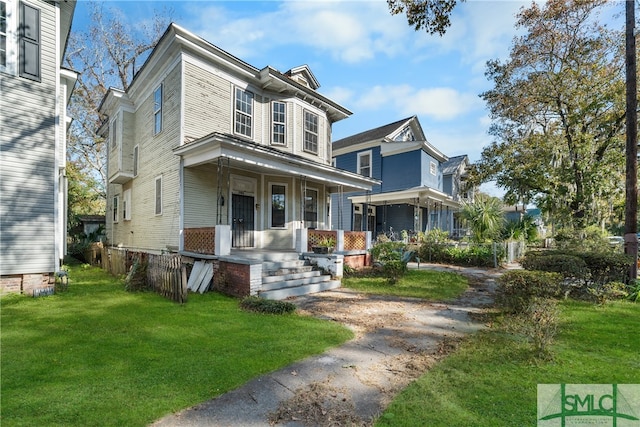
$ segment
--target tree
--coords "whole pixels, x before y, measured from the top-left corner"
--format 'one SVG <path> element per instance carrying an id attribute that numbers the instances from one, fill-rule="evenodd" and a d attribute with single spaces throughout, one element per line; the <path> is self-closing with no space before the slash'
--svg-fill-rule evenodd
<path id="1" fill-rule="evenodd" d="M 494 84 L 494 88 L 480 95 L 488 104 L 493 122 L 489 133 L 495 137 L 494 142 L 484 149 L 475 170 L 477 182 L 495 179 L 498 185 L 506 190 L 506 202 L 534 201 L 546 212 L 553 212 L 555 219 L 564 225 L 583 228 L 590 224 L 596 224 L 612 212 L 611 207 L 623 194 L 624 152 L 624 68 L 620 33 L 597 23 L 598 13 L 605 0 L 550 0 L 542 6 L 535 3 L 518 14 L 517 27 L 527 29 L 526 34 L 514 40 L 508 60 L 504 63 L 494 60 L 488 62 L 486 75 Z"/>
<path id="2" fill-rule="evenodd" d="M 155 46 L 159 37 L 168 25 L 170 12 L 156 13 L 150 24 L 138 22 L 127 25 L 127 20 L 117 8 L 111 8 L 105 11 L 104 3 L 94 3 L 90 5 L 92 26 L 85 31 L 71 31 L 65 60 L 68 67 L 80 73 L 70 104 L 70 116 L 74 118 L 69 134 L 67 157 L 78 172 L 74 177 L 78 186 L 85 187 L 86 191 L 99 196 L 103 207 L 106 194 L 106 147 L 103 139 L 97 133 L 105 118 L 98 115 L 98 108 L 109 87 L 114 87 L 126 90 L 136 72 L 135 65 L 141 64 Z M 72 206 L 76 199 L 69 197 L 69 212 L 77 212 L 84 205 Z"/>
<path id="3" fill-rule="evenodd" d="M 467 224 L 471 232 L 473 241 L 479 243 L 483 243 L 499 237 L 503 230 L 505 224 L 505 220 L 503 212 L 503 205 L 500 199 L 483 194 L 478 194 L 475 198 L 473 202 L 464 202 L 460 213 L 462 218 Z"/>
<path id="4" fill-rule="evenodd" d="M 423 29 L 430 35 L 437 33 L 442 36 L 451 24 L 449 18 L 453 10 L 457 3 L 457 0 L 387 0 L 391 14 L 395 15 L 405 12 L 409 25 L 413 26 L 416 31 Z"/>

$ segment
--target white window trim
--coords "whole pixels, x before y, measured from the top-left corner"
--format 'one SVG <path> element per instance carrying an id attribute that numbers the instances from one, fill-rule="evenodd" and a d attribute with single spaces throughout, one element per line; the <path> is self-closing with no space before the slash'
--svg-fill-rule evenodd
<path id="1" fill-rule="evenodd" d="M 316 230 L 320 225 L 323 219 L 322 212 L 320 202 L 321 198 L 321 194 L 319 188 L 315 187 L 306 187 L 303 191 L 316 191 L 316 225 L 315 223 Z M 306 194 L 303 193 L 303 215 L 305 215 L 307 211 L 306 210 Z M 303 216 L 303 222 L 306 228 L 308 222 Z"/>
<path id="2" fill-rule="evenodd" d="M 18 40 L 18 2 L 15 0 L 3 0 L 6 6 L 6 23 L 7 27 L 6 36 L 6 65 L 4 66 L 0 65 L 0 72 L 16 76 L 18 72 L 18 51 L 19 47 Z"/>
<path id="3" fill-rule="evenodd" d="M 139 144 L 136 144 L 133 149 L 133 177 L 137 177 L 139 173 L 139 167 L 140 163 L 139 161 L 140 153 Z"/>
<path id="4" fill-rule="evenodd" d="M 115 195 L 112 200 L 111 213 L 113 223 L 118 223 L 120 218 L 120 212 L 121 206 L 120 199 L 120 195 Z M 113 204 L 115 204 L 115 210 L 113 205 Z"/>
<path id="5" fill-rule="evenodd" d="M 362 175 L 361 171 L 362 167 L 361 162 L 362 157 L 368 156 L 369 158 L 369 174 L 363 176 L 372 177 L 372 172 L 373 154 L 372 150 L 368 150 L 368 151 L 359 152 L 357 155 L 357 167 L 356 169 L 358 174 Z"/>
<path id="6" fill-rule="evenodd" d="M 319 154 L 320 148 L 320 115 L 310 110 L 304 109 L 303 112 L 303 151 L 314 154 Z M 316 132 L 312 132 L 311 130 L 307 130 L 306 123 L 307 123 L 306 118 L 306 114 L 310 114 L 316 117 L 317 121 L 316 123 L 317 127 Z M 306 135 L 308 131 L 311 134 L 316 136 L 316 147 L 315 151 L 308 149 L 306 145 Z"/>
<path id="7" fill-rule="evenodd" d="M 431 175 L 436 176 L 437 174 L 437 166 L 435 162 L 434 161 L 430 161 L 430 171 Z"/>
<path id="8" fill-rule="evenodd" d="M 153 112 L 152 116 L 153 120 L 153 134 L 154 136 L 162 133 L 164 125 L 163 120 L 164 93 L 163 84 L 164 83 L 160 83 L 154 90 L 152 96 L 153 100 L 152 101 L 153 106 L 152 108 Z M 156 94 L 160 89 L 160 99 L 159 108 L 156 108 Z M 159 113 L 160 119 L 160 128 L 158 131 L 156 128 L 156 117 Z"/>
<path id="9" fill-rule="evenodd" d="M 254 117 L 255 107 L 254 103 L 255 99 L 255 94 L 251 91 L 245 88 L 237 86 L 234 88 L 232 100 L 233 104 L 233 133 L 241 136 L 247 138 L 253 139 L 255 122 Z M 247 114 L 242 111 L 237 109 L 236 107 L 238 96 L 238 90 L 244 93 L 249 93 L 251 96 L 251 114 Z M 236 117 L 237 113 L 239 113 L 250 118 L 251 124 L 249 130 L 250 130 L 249 135 L 239 132 L 236 129 L 237 120 Z"/>
<path id="10" fill-rule="evenodd" d="M 131 189 L 128 189 L 123 192 L 122 208 L 123 206 L 123 220 L 128 221 L 132 219 L 131 193 Z"/>
<path id="11" fill-rule="evenodd" d="M 287 225 L 289 220 L 288 215 L 288 196 L 289 192 L 287 183 L 279 182 L 269 182 L 269 212 L 269 216 L 268 220 L 269 228 L 277 230 L 287 229 Z M 273 226 L 273 220 L 272 215 L 273 211 L 272 208 L 273 186 L 275 185 L 284 186 L 285 205 L 284 208 L 284 227 L 279 227 Z"/>
<path id="12" fill-rule="evenodd" d="M 110 149 L 113 150 L 117 149 L 119 144 L 118 143 L 118 119 L 117 114 L 110 123 L 109 133 L 110 145 Z"/>
<path id="13" fill-rule="evenodd" d="M 286 123 L 287 107 L 286 102 L 280 101 L 272 101 L 271 106 L 271 144 L 281 146 L 287 146 L 287 136 Z M 275 121 L 274 116 L 275 110 L 274 108 L 275 104 L 282 104 L 284 107 L 284 122 L 279 122 Z M 282 143 L 274 141 L 274 137 L 275 133 L 274 127 L 276 124 L 280 124 L 284 126 L 283 135 L 283 141 Z"/>
<path id="14" fill-rule="evenodd" d="M 163 194 L 162 196 L 163 188 L 162 175 L 155 177 L 154 184 L 154 212 L 155 216 L 159 216 L 163 214 Z M 160 181 L 160 193 L 158 193 L 158 181 Z M 159 212 L 158 210 L 158 197 L 160 201 Z"/>

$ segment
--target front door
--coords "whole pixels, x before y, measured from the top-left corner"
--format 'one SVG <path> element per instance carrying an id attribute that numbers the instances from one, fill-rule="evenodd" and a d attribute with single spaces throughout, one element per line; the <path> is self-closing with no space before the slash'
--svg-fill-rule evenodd
<path id="1" fill-rule="evenodd" d="M 237 194 L 232 194 L 232 247 L 237 248 L 249 248 L 254 247 L 254 206 L 255 200 L 253 196 L 249 196 Z"/>

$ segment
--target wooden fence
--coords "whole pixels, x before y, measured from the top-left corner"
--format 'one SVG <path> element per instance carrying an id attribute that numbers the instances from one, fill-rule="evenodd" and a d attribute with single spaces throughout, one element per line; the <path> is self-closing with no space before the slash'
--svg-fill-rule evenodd
<path id="1" fill-rule="evenodd" d="M 174 254 L 155 255 L 144 252 L 133 251 L 111 247 L 103 247 L 101 256 L 103 269 L 116 276 L 127 275 L 136 260 L 146 266 L 144 281 L 148 288 L 152 289 L 157 293 L 176 302 L 183 303 L 187 301 L 186 274 L 186 266 L 182 265 L 181 256 Z"/>

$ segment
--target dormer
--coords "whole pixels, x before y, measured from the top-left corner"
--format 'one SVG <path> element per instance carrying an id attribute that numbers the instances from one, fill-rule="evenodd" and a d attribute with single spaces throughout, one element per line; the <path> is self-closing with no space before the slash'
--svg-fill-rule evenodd
<path id="1" fill-rule="evenodd" d="M 284 73 L 288 77 L 300 84 L 304 86 L 313 90 L 317 90 L 320 86 L 319 82 L 317 80 L 307 65 L 303 65 L 301 66 L 295 67 Z"/>

